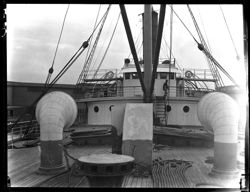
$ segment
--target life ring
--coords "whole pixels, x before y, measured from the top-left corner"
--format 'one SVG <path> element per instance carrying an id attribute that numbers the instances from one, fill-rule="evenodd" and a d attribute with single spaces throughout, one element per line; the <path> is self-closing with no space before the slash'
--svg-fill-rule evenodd
<path id="1" fill-rule="evenodd" d="M 190 78 L 194 75 L 193 74 L 191 71 L 186 71 L 185 73 L 185 77 Z"/>

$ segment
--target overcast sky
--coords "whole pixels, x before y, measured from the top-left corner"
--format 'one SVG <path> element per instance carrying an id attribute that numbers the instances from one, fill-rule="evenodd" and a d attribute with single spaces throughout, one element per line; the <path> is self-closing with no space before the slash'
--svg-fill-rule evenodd
<path id="1" fill-rule="evenodd" d="M 44 83 L 53 59 L 64 17 L 68 4 L 41 4 L 22 4 L 18 5 L 12 4 L 7 4 L 7 80 L 10 81 Z M 231 33 L 240 57 L 239 62 L 236 58 L 236 53 L 227 30 L 219 5 L 206 5 L 191 5 L 190 6 L 203 33 L 204 37 L 207 37 L 213 55 L 219 62 L 236 80 L 239 84 L 244 85 L 245 81 L 243 46 L 243 24 L 242 5 L 221 5 L 223 10 Z M 79 4 L 72 4 L 69 9 L 66 20 L 54 67 L 53 79 L 78 49 L 83 41 L 87 40 L 93 29 L 99 6 L 100 5 Z M 207 69 L 209 68 L 203 53 L 199 51 L 195 42 L 187 31 L 174 15 L 173 28 L 173 54 L 177 61 L 178 66 L 182 68 L 194 68 Z M 116 31 L 106 57 L 101 68 L 116 68 L 120 69 L 123 65 L 124 59 L 129 56 L 130 50 L 121 16 Z M 112 5 L 111 9 L 101 35 L 93 62 L 97 66 L 101 59 L 107 46 L 120 10 L 118 5 Z M 126 8 L 134 40 L 135 42 L 141 31 L 142 25 L 140 13 L 144 10 L 144 5 L 126 5 Z M 82 69 L 85 59 L 87 50 L 85 51 L 67 72 L 57 83 L 75 84 Z M 199 39 L 186 5 L 174 5 L 174 9 L 197 39 Z M 170 10 L 167 5 L 163 37 L 164 37 L 169 46 L 169 21 Z M 169 54 L 163 39 L 160 57 L 167 57 Z M 99 19 L 107 9 L 107 5 L 102 4 Z M 223 78 L 226 85 L 232 84 L 224 75 Z M 139 49 L 142 39 L 140 37 L 136 45 Z M 154 10 L 159 11 L 160 5 L 154 5 Z M 142 57 L 142 48 L 138 52 L 139 57 Z"/>

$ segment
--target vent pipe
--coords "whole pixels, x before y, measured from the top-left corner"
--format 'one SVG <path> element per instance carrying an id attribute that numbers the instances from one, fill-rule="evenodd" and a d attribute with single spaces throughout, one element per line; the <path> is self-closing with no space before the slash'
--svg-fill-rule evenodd
<path id="1" fill-rule="evenodd" d="M 62 144 L 63 134 L 63 130 L 71 126 L 74 122 L 76 118 L 77 114 L 77 106 L 73 98 L 69 95 L 63 92 L 55 91 L 56 92 L 51 92 L 47 94 L 43 97 L 41 99 L 38 103 L 36 107 L 36 118 L 40 126 L 40 145 L 41 149 L 40 160 L 40 165 L 38 173 L 43 174 L 55 174 L 59 172 L 64 171 L 65 167 L 63 163 L 63 153 Z"/>
<path id="2" fill-rule="evenodd" d="M 238 173 L 237 168 L 237 154 L 238 132 L 239 112 L 237 104 L 231 97 L 226 94 L 217 92 L 213 92 L 208 94 L 201 98 L 198 104 L 197 114 L 199 120 L 204 127 L 210 131 L 214 131 L 214 164 L 212 170 L 210 174 L 212 176 L 234 177 Z"/>

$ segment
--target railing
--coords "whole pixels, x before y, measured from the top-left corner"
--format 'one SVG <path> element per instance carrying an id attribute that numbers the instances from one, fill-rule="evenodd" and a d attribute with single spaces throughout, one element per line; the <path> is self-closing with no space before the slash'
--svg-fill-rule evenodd
<path id="1" fill-rule="evenodd" d="M 121 87 L 117 87 L 117 89 L 113 88 L 105 88 L 92 90 L 92 91 L 85 94 L 82 98 L 93 98 L 112 97 L 130 97 L 143 96 L 143 92 L 142 91 L 141 86 L 119 86 Z M 212 89 L 200 88 L 194 88 L 188 87 L 182 88 L 174 86 L 170 86 L 168 92 L 169 95 L 170 93 L 170 96 L 183 97 L 200 97 L 209 92 L 213 91 Z M 165 96 L 164 95 L 164 91 L 162 91 L 160 95 L 159 94 L 155 96 Z M 154 94 L 155 95 L 155 91 Z"/>
<path id="2" fill-rule="evenodd" d="M 190 78 L 194 78 L 207 79 L 213 79 L 213 77 L 212 73 L 210 69 L 194 69 L 188 68 L 184 68 L 181 70 L 180 71 L 177 76 L 180 77 L 186 77 L 186 72 L 190 72 L 192 73 Z"/>
<path id="3" fill-rule="evenodd" d="M 11 123 L 11 122 L 7 124 L 8 140 L 21 139 L 28 131 L 32 129 L 32 134 L 39 134 L 40 132 L 40 128 L 38 122 L 35 120 L 30 121 L 25 121 L 17 123 L 12 129 L 13 123 Z"/>
<path id="4" fill-rule="evenodd" d="M 125 58 L 125 60 L 128 59 L 130 59 L 128 60 L 130 61 L 127 65 L 124 60 L 124 66 L 124 67 L 128 67 L 134 65 L 135 65 L 134 59 L 132 58 Z M 170 64 L 169 59 L 165 58 L 159 58 L 158 63 L 159 64 Z M 144 62 L 142 58 L 140 58 L 138 62 L 140 63 L 138 64 L 144 64 Z M 171 59 L 171 65 L 175 65 L 175 59 L 173 59 L 175 58 Z"/>
<path id="5" fill-rule="evenodd" d="M 99 69 L 97 75 L 96 73 L 95 79 L 99 79 L 101 78 L 106 74 L 111 71 L 112 71 L 114 75 L 113 74 L 113 78 L 122 77 L 122 74 L 120 69 Z M 88 73 L 87 79 L 92 79 L 96 71 L 97 70 L 90 70 Z"/>

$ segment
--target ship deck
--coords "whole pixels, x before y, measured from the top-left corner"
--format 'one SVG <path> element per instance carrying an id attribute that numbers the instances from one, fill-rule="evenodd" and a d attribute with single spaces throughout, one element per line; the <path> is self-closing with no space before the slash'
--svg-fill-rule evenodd
<path id="1" fill-rule="evenodd" d="M 160 158 L 164 160 L 170 160 L 174 162 L 178 160 L 184 162 L 189 162 L 190 166 L 174 167 L 175 168 L 170 167 L 164 171 L 160 170 L 153 166 L 152 174 L 147 177 L 136 176 L 132 173 L 123 177 L 118 185 L 109 186 L 109 183 L 105 186 L 114 187 L 149 187 L 158 188 L 162 187 L 177 188 L 194 188 L 201 187 L 224 188 L 239 188 L 240 175 L 244 173 L 244 157 L 242 151 L 244 151 L 243 145 L 244 141 L 243 139 L 239 140 L 238 165 L 239 173 L 237 177 L 233 179 L 229 179 L 215 178 L 208 175 L 213 165 L 211 162 L 211 157 L 213 157 L 213 148 L 195 147 L 182 147 L 168 146 L 166 145 L 153 152 L 153 160 Z M 40 164 L 40 150 L 39 145 L 37 146 L 28 148 L 8 149 L 8 175 L 11 181 L 11 187 L 92 187 L 87 177 L 83 176 L 73 176 L 69 177 L 69 171 L 56 176 L 46 175 L 40 175 L 36 173 Z M 69 154 L 75 158 L 85 155 L 92 154 L 111 153 L 111 145 L 83 145 L 85 146 L 69 144 L 66 148 Z M 73 165 L 73 160 L 69 158 L 69 164 Z M 15 146 L 19 146 L 17 142 Z M 66 165 L 65 158 L 64 161 Z"/>

